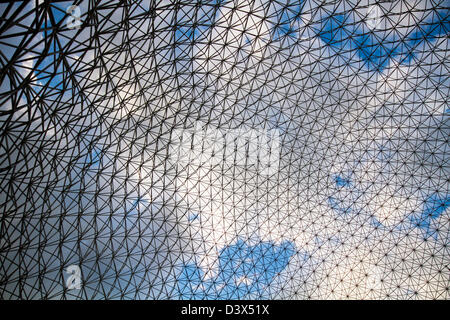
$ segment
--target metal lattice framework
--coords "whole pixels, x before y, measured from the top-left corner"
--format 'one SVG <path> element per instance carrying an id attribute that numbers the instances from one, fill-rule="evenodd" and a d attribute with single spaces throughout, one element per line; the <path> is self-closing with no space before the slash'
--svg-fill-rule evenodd
<path id="1" fill-rule="evenodd" d="M 440 0 L 352 1 L 290 0 L 128 1 L 24 2 L 0 3 L 0 298 L 5 299 L 401 299 L 448 299 L 450 278 L 449 227 L 450 192 L 449 187 L 449 1 Z"/>

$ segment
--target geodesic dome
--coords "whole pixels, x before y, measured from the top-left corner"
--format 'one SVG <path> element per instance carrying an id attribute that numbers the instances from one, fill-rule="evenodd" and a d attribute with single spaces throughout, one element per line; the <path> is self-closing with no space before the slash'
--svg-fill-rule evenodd
<path id="1" fill-rule="evenodd" d="M 271 1 L 253 0 L 163 1 L 94 1 L 58 2 L 38 1 L 0 4 L 0 237 L 0 298 L 5 299 L 423 299 L 449 299 L 449 229 L 449 2 L 444 0 L 386 1 Z"/>

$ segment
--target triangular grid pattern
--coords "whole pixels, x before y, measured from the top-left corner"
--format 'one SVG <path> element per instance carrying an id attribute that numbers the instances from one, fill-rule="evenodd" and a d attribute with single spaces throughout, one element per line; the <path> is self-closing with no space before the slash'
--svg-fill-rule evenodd
<path id="1" fill-rule="evenodd" d="M 298 1 L 226 0 L 191 1 L 149 0 L 145 1 L 27 1 L 0 4 L 0 291 L 1 299 L 448 299 L 450 278 L 449 98 L 450 88 L 449 40 L 450 4 L 447 0 L 343 1 L 302 0 Z M 71 287 L 73 275 L 79 275 L 79 287 Z"/>

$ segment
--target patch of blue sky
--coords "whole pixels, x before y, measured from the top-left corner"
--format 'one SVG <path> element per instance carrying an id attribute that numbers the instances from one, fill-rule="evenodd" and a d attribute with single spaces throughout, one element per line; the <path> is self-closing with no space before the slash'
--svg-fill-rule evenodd
<path id="1" fill-rule="evenodd" d="M 384 226 L 375 216 L 371 216 L 369 219 L 369 224 L 376 228 L 383 228 Z"/>
<path id="2" fill-rule="evenodd" d="M 178 44 L 187 44 L 194 41 L 195 37 L 197 37 L 199 33 L 200 32 L 192 27 L 178 26 L 175 30 L 175 43 Z"/>
<path id="3" fill-rule="evenodd" d="M 446 9 L 442 10 L 438 10 L 434 11 L 432 15 L 431 20 L 426 21 L 418 26 L 407 38 L 409 46 L 413 47 L 417 46 L 425 41 L 429 42 L 434 40 L 442 35 L 448 35 L 450 31 L 450 9 Z"/>
<path id="4" fill-rule="evenodd" d="M 199 215 L 200 217 L 199 213 L 192 212 L 188 214 L 187 217 L 188 221 L 191 222 L 199 219 Z"/>
<path id="5" fill-rule="evenodd" d="M 228 1 L 222 0 L 212 0 L 205 3 L 200 7 L 197 13 L 197 27 L 201 33 L 207 30 L 210 26 L 214 24 L 219 16 L 220 11 L 220 7 Z"/>
<path id="6" fill-rule="evenodd" d="M 319 33 L 319 37 L 329 46 L 339 52 L 341 52 L 357 50 L 359 56 L 367 67 L 381 71 L 389 62 L 390 57 L 393 55 L 393 47 L 387 43 L 381 44 L 373 34 L 365 32 L 361 29 L 356 27 L 352 22 L 349 15 L 344 13 L 339 13 L 325 17 L 322 23 L 322 29 Z"/>
<path id="7" fill-rule="evenodd" d="M 282 6 L 281 10 L 277 11 L 278 12 L 277 19 L 273 28 L 273 34 L 272 39 L 277 40 L 283 37 L 288 36 L 296 36 L 296 31 L 293 25 L 300 17 L 303 1 L 290 1 Z"/>
<path id="8" fill-rule="evenodd" d="M 36 78 L 38 82 L 42 87 L 48 85 L 52 88 L 57 88 L 63 90 L 64 86 L 61 65 L 57 65 L 57 61 L 59 57 L 57 45 L 56 43 L 52 44 L 47 56 L 42 59 L 36 66 Z"/>
<path id="9" fill-rule="evenodd" d="M 66 11 L 68 6 L 67 3 L 53 3 L 50 5 L 50 9 L 52 12 L 53 17 L 55 20 L 55 25 L 62 23 L 60 22 L 67 18 L 67 14 Z"/>
<path id="10" fill-rule="evenodd" d="M 326 43 L 332 47 L 339 49 L 343 47 L 343 41 L 348 38 L 349 33 L 346 27 L 349 19 L 348 16 L 343 13 L 339 13 L 325 17 L 322 22 L 322 24 L 318 34 L 321 39 Z"/>
<path id="11" fill-rule="evenodd" d="M 278 245 L 272 242 L 261 242 L 255 245 L 251 245 L 239 239 L 235 244 L 227 246 L 221 250 L 219 257 L 219 270 L 217 276 L 212 279 L 203 280 L 204 275 L 202 270 L 195 265 L 191 264 L 185 266 L 177 279 L 179 296 L 183 299 L 241 299 L 250 295 L 264 297 L 264 290 L 281 271 L 285 269 L 288 264 L 290 259 L 295 252 L 295 246 L 292 242 L 286 241 Z"/>
<path id="12" fill-rule="evenodd" d="M 94 147 L 85 157 L 85 165 L 92 168 L 98 168 L 100 163 L 102 154 L 102 150 L 100 148 L 96 147 Z"/>
<path id="13" fill-rule="evenodd" d="M 441 10 L 436 12 L 429 20 L 423 22 L 416 27 L 414 31 L 404 37 L 400 37 L 399 33 L 393 32 L 386 36 L 385 31 L 377 31 L 371 32 L 363 25 L 351 20 L 351 15 L 340 13 L 324 17 L 321 28 L 318 32 L 319 37 L 329 46 L 339 52 L 351 52 L 356 50 L 359 58 L 368 69 L 380 72 L 386 68 L 392 58 L 394 58 L 402 63 L 408 63 L 413 59 L 415 50 L 421 42 L 433 40 L 444 35 L 448 35 L 450 29 L 449 22 L 449 10 Z"/>
<path id="14" fill-rule="evenodd" d="M 43 24 L 41 26 L 41 32 L 42 36 L 45 41 L 45 45 L 48 49 L 45 56 L 43 56 L 37 61 L 35 75 L 40 86 L 44 86 L 48 85 L 52 88 L 63 90 L 64 86 L 63 79 L 63 74 L 64 70 L 62 64 L 57 62 L 60 58 L 59 51 L 60 53 L 60 43 L 55 40 L 54 34 L 58 29 L 63 27 L 64 20 L 68 16 L 64 9 L 54 5 L 50 6 L 52 20 L 49 16 L 43 20 Z M 64 37 L 58 37 L 59 41 L 64 41 Z"/>
<path id="15" fill-rule="evenodd" d="M 177 289 L 181 299 L 201 299 L 204 297 L 203 277 L 203 272 L 200 268 L 193 264 L 188 264 L 183 267 L 182 271 L 178 277 L 177 282 Z"/>
<path id="16" fill-rule="evenodd" d="M 420 212 L 410 215 L 410 221 L 414 227 L 418 228 L 423 231 L 425 237 L 428 238 L 433 237 L 436 241 L 438 237 L 438 233 L 434 225 L 433 221 L 441 216 L 450 206 L 450 194 L 442 195 L 444 194 L 434 193 L 427 198 L 424 203 L 423 208 Z"/>
<path id="17" fill-rule="evenodd" d="M 380 72 L 386 68 L 392 58 L 399 54 L 400 47 L 396 46 L 394 41 L 384 40 L 382 43 L 379 38 L 374 36 L 373 34 L 359 34 L 357 30 L 353 35 L 351 43 L 352 50 L 356 49 L 358 52 L 360 58 L 368 69 L 375 70 Z"/>
<path id="18" fill-rule="evenodd" d="M 197 13 L 195 25 L 193 21 L 186 23 L 182 22 L 176 25 L 174 32 L 175 42 L 178 44 L 188 44 L 196 41 L 207 36 L 208 30 L 214 24 L 218 17 L 220 11 L 220 7 L 226 1 L 220 0 L 214 0 L 203 4 L 198 10 L 193 7 L 191 10 L 197 10 L 196 13 Z M 180 16 L 180 20 L 185 18 Z M 179 12 L 180 15 L 184 13 Z"/>
<path id="19" fill-rule="evenodd" d="M 334 179 L 337 187 L 350 187 L 352 186 L 351 179 L 342 175 L 335 175 Z"/>

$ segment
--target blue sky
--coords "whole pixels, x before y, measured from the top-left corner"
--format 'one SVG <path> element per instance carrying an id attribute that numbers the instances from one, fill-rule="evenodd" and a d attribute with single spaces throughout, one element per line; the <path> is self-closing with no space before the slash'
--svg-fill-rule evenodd
<path id="1" fill-rule="evenodd" d="M 261 298 L 268 298 L 265 290 L 276 276 L 285 269 L 296 249 L 293 243 L 286 241 L 278 245 L 272 242 L 261 242 L 255 245 L 250 245 L 242 240 L 239 240 L 234 244 L 229 245 L 222 249 L 219 256 L 218 269 L 218 274 L 211 279 L 204 280 L 204 274 L 203 270 L 194 264 L 189 264 L 184 267 L 177 280 L 177 288 L 181 299 L 242 299 L 251 296 Z"/>
<path id="2" fill-rule="evenodd" d="M 74 77 L 84 88 L 83 97 L 94 111 L 89 123 L 82 123 L 80 114 L 60 111 L 62 120 L 71 117 L 75 123 L 61 130 L 72 134 L 66 141 L 77 148 L 64 158 L 78 157 L 71 172 L 70 193 L 56 194 L 54 198 L 62 198 L 66 211 L 74 216 L 82 212 L 87 220 L 99 213 L 123 229 L 112 234 L 137 234 L 149 237 L 160 231 L 162 237 L 169 227 L 147 227 L 155 216 L 165 223 L 170 218 L 190 232 L 193 225 L 205 230 L 226 225 L 224 235 L 249 236 L 235 225 L 251 219 L 262 221 L 269 216 L 259 244 L 251 244 L 242 240 L 218 245 L 217 274 L 205 280 L 205 266 L 200 263 L 186 264 L 177 276 L 177 293 L 184 298 L 240 298 L 250 296 L 266 297 L 267 289 L 278 275 L 288 268 L 295 251 L 309 245 L 318 251 L 330 234 L 338 240 L 349 234 L 362 236 L 361 225 L 341 226 L 334 219 L 348 220 L 365 213 L 369 232 L 386 232 L 395 226 L 386 226 L 367 205 L 384 190 L 382 186 L 369 192 L 360 185 L 379 181 L 365 176 L 358 178 L 348 170 L 333 169 L 331 162 L 340 161 L 351 152 L 353 158 L 365 137 L 350 135 L 372 124 L 365 119 L 374 119 L 375 127 L 395 128 L 396 132 L 384 140 L 371 155 L 373 162 L 368 173 L 381 171 L 382 181 L 392 186 L 415 183 L 414 187 L 423 186 L 419 174 L 393 179 L 392 174 L 396 169 L 379 170 L 378 164 L 390 162 L 400 143 L 414 140 L 402 120 L 421 124 L 420 136 L 414 138 L 427 154 L 430 145 L 444 140 L 430 133 L 439 123 L 426 107 L 432 109 L 435 97 L 429 94 L 435 84 L 418 83 L 416 87 L 424 96 L 424 101 L 389 101 L 382 96 L 390 94 L 390 88 L 381 94 L 368 85 L 370 76 L 390 69 L 392 59 L 399 60 L 402 65 L 414 66 L 426 39 L 431 56 L 433 41 L 449 33 L 449 10 L 433 12 L 408 34 L 370 30 L 353 15 L 325 12 L 325 20 L 312 21 L 306 40 L 293 44 L 298 39 L 304 1 L 291 5 L 277 4 L 278 15 L 267 11 L 268 30 L 261 38 L 268 43 L 266 56 L 247 56 L 242 60 L 228 52 L 220 57 L 225 45 L 227 21 L 223 21 L 216 44 L 206 45 L 196 52 L 189 46 L 193 39 L 205 43 L 213 34 L 214 24 L 225 10 L 225 1 L 212 1 L 198 11 L 199 25 L 192 26 L 193 6 L 187 6 L 156 26 L 156 32 L 166 43 L 155 38 L 147 42 L 134 37 L 140 27 L 131 27 L 128 37 L 133 44 L 128 55 L 101 54 L 107 63 L 100 62 L 99 55 L 111 39 L 99 39 L 99 43 L 90 43 L 88 37 L 68 47 L 68 53 L 82 52 L 72 69 Z M 165 173 L 173 169 L 164 160 L 166 150 L 153 142 L 169 131 L 172 124 L 158 126 L 149 115 L 160 122 L 172 118 L 164 111 L 173 92 L 175 98 L 189 103 L 185 111 L 193 122 L 212 113 L 223 123 L 277 126 L 285 134 L 279 175 L 260 183 L 234 173 L 212 172 L 210 176 L 196 176 L 191 169 L 181 183 Z M 405 214 L 409 217 L 401 227 L 415 230 L 433 243 L 444 240 L 447 232 L 440 222 L 448 211 L 450 201 L 444 178 L 432 176 L 438 182 L 424 187 L 423 204 Z M 61 65 L 56 66 L 60 44 L 50 39 L 53 33 L 51 21 L 47 20 L 41 27 L 40 37 L 47 39 L 48 51 L 37 67 L 36 78 L 43 85 L 62 90 L 62 73 L 68 71 Z M 135 101 L 146 113 L 125 112 L 126 117 L 108 117 L 114 107 L 127 105 L 127 101 L 101 108 L 93 100 L 115 94 L 117 87 L 126 87 L 128 81 L 150 84 L 118 100 L 132 100 L 134 94 L 143 98 Z M 183 83 L 194 83 L 200 90 L 183 95 L 179 79 L 172 77 L 180 51 L 191 65 L 185 71 L 194 76 Z M 337 75 L 331 70 L 356 65 L 360 60 L 364 70 L 350 87 L 344 73 Z M 130 56 L 140 70 L 135 79 L 127 79 L 124 72 L 108 74 L 113 79 L 104 79 L 107 68 L 128 70 Z M 57 24 L 64 24 L 66 4 L 52 4 L 51 8 Z M 263 208 L 257 215 L 248 217 L 249 207 L 261 201 L 261 192 L 265 195 Z M 221 111 L 207 95 L 209 89 L 220 101 L 230 102 L 231 106 Z M 195 68 L 192 53 L 198 54 L 203 68 L 210 54 L 216 54 L 206 69 Z M 183 261 L 199 261 L 205 257 L 186 250 Z M 52 107 L 56 96 L 47 90 L 41 101 Z M 228 79 L 221 73 L 227 65 L 240 65 Z M 195 74 L 204 74 L 214 80 L 203 84 L 195 82 Z M 85 83 L 86 69 L 104 70 Z M 81 130 L 93 123 L 104 129 L 88 134 Z M 387 190 L 401 200 L 412 194 L 399 194 L 401 190 Z M 446 77 L 445 69 L 422 71 Z M 67 162 L 56 163 L 60 172 L 67 172 Z M 154 130 L 163 132 L 155 139 L 148 131 L 152 124 Z M 67 41 L 69 33 L 60 30 L 59 41 Z M 230 181 L 235 178 L 244 183 L 245 196 L 241 187 Z M 378 100 L 371 107 L 365 98 L 371 95 Z M 94 29 L 107 35 L 108 29 L 101 24 Z M 201 239 L 205 245 L 215 244 L 219 237 L 215 239 Z M 121 19 L 123 12 L 118 10 L 109 20 Z M 90 136 L 108 136 L 108 144 L 102 139 L 93 140 Z M 118 162 L 111 156 L 119 152 L 123 158 Z M 424 75 L 411 73 L 403 77 L 419 78 Z M 145 193 L 157 195 L 160 205 Z M 228 37 L 241 33 L 239 25 Z M 145 57 L 145 49 L 155 54 L 151 58 Z M 400 116 L 418 114 L 407 121 Z M 134 128 L 122 136 L 115 132 Z M 199 190 L 192 187 L 204 184 L 208 188 Z M 104 109 L 105 118 L 94 117 Z M 83 47 L 84 43 L 94 46 L 93 51 Z M 331 124 L 330 115 L 335 116 L 336 127 Z M 78 192 L 88 184 L 90 192 Z M 214 205 L 219 217 L 211 217 Z M 100 189 L 102 194 L 86 201 Z M 177 21 L 185 26 L 177 28 L 172 25 Z M 127 51 L 116 43 L 116 51 Z M 331 59 L 336 51 L 342 59 Z M 137 146 L 142 153 L 128 151 Z M 286 236 L 293 228 L 298 234 Z M 148 246 L 140 248 L 149 256 Z M 337 149 L 345 153 L 338 155 L 332 153 Z M 411 166 L 408 170 L 415 173 L 418 168 Z M 49 78 L 55 67 L 56 77 Z M 246 41 L 256 41 L 249 34 Z M 95 30 L 87 29 L 83 37 Z M 159 77 L 161 84 L 152 83 Z M 109 91 L 103 93 L 103 83 Z M 55 125 L 63 127 L 64 120 Z M 360 113 L 367 106 L 367 114 Z M 447 80 L 437 85 L 448 85 Z M 225 218 L 218 223 L 221 213 Z M 81 97 L 75 90 L 75 99 Z"/>
<path id="3" fill-rule="evenodd" d="M 423 205 L 423 208 L 417 213 L 412 213 L 410 217 L 410 221 L 413 226 L 419 229 L 423 232 L 425 238 L 431 238 L 437 240 L 440 233 L 436 226 L 433 222 L 446 212 L 450 206 L 450 194 L 433 193 L 427 197 Z M 446 230 L 440 230 L 444 233 Z"/>
<path id="4" fill-rule="evenodd" d="M 450 33 L 450 21 L 449 10 L 436 11 L 427 19 L 419 24 L 412 32 L 405 36 L 401 36 L 396 32 L 392 30 L 383 31 L 379 30 L 370 30 L 365 24 L 353 20 L 351 14 L 343 13 L 337 13 L 326 17 L 321 24 L 318 34 L 325 43 L 337 52 L 343 52 L 348 51 L 349 56 L 356 50 L 357 56 L 350 57 L 352 60 L 361 59 L 366 67 L 372 70 L 380 72 L 385 69 L 392 57 L 403 63 L 409 63 L 414 57 L 415 51 L 419 45 L 426 41 L 432 41 L 438 36 L 444 35 Z"/>

